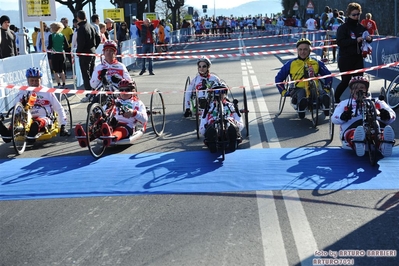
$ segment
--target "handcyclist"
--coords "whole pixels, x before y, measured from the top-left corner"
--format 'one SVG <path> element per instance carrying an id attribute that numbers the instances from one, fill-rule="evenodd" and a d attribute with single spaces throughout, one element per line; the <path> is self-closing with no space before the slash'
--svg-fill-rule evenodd
<path id="1" fill-rule="evenodd" d="M 135 83 L 129 80 L 123 79 L 118 83 L 118 91 L 122 92 L 115 101 L 116 111 L 113 118 L 110 123 L 111 124 L 103 123 L 101 127 L 101 132 L 103 136 L 113 136 L 113 138 L 104 138 L 104 146 L 109 146 L 112 141 L 116 142 L 122 139 L 128 138 L 136 133 L 136 126 L 139 124 L 143 125 L 143 134 L 148 118 L 145 105 L 137 96 L 137 89 Z M 82 126 L 79 123 L 75 128 L 75 136 L 79 137 L 86 136 L 86 134 Z M 87 142 L 86 138 L 78 138 L 79 144 L 82 148 L 87 146 Z"/>
<path id="2" fill-rule="evenodd" d="M 363 76 L 353 76 L 349 82 L 350 94 L 350 98 L 342 101 L 337 106 L 332 117 L 332 123 L 340 125 L 340 136 L 342 143 L 342 147 L 345 149 L 353 149 L 359 157 L 365 155 L 365 130 L 362 124 L 362 114 L 357 107 L 358 102 L 364 97 L 371 98 L 371 95 L 368 93 L 369 89 L 369 81 L 367 77 Z M 396 118 L 395 112 L 391 109 L 385 101 L 377 98 L 374 103 L 379 114 L 377 118 L 380 129 L 379 136 L 381 143 L 379 148 L 381 153 L 384 157 L 391 156 L 395 137 L 395 133 L 390 125 Z"/>
<path id="3" fill-rule="evenodd" d="M 331 73 L 327 68 L 324 63 L 314 58 L 310 57 L 311 47 L 311 41 L 305 38 L 299 39 L 296 44 L 298 57 L 285 63 L 276 76 L 275 81 L 277 88 L 283 97 L 288 93 L 291 97 L 291 102 L 295 109 L 297 110 L 299 118 L 303 119 L 305 116 L 305 110 L 308 105 L 307 90 L 309 85 L 309 81 L 299 81 L 300 79 L 315 77 L 319 75 L 323 76 L 327 75 L 331 75 Z M 329 108 L 330 99 L 328 94 L 332 84 L 332 77 L 328 77 L 324 79 L 324 89 L 319 91 L 320 102 L 324 105 L 325 109 Z M 292 81 L 296 82 L 290 85 L 293 87 L 288 92 L 286 91 L 284 82 L 289 75 Z M 314 80 L 317 85 L 320 80 Z M 328 115 L 328 109 L 324 112 Z"/>
<path id="4" fill-rule="evenodd" d="M 185 105 L 186 111 L 185 109 L 184 117 L 193 116 L 190 108 L 191 102 L 192 93 L 198 91 L 199 104 L 202 110 L 204 108 L 203 103 L 206 96 L 205 90 L 211 88 L 213 83 L 219 83 L 220 81 L 219 77 L 211 73 L 210 72 L 210 68 L 212 64 L 210 60 L 206 57 L 203 57 L 197 60 L 198 74 L 192 80 L 186 91 L 185 96 Z"/>
<path id="5" fill-rule="evenodd" d="M 28 86 L 42 89 L 41 91 L 35 92 L 36 96 L 35 106 L 34 104 L 29 111 L 33 119 L 26 140 L 28 144 L 33 144 L 36 140 L 36 135 L 47 127 L 51 126 L 53 122 L 53 118 L 48 116 L 54 111 L 58 114 L 57 119 L 60 126 L 60 136 L 69 136 L 70 134 L 65 127 L 67 120 L 64 108 L 58 100 L 54 93 L 46 92 L 50 89 L 41 85 L 41 81 L 42 73 L 39 68 L 33 67 L 27 69 L 26 74 Z M 12 135 L 11 128 L 7 128 L 0 120 L 0 133 L 4 142 L 9 143 L 12 139 Z M 16 103 L 21 101 L 25 105 L 27 100 L 26 97 L 27 91 L 20 90 L 16 98 Z"/>
<path id="6" fill-rule="evenodd" d="M 90 80 L 90 86 L 95 89 L 100 85 L 103 80 L 110 81 L 117 86 L 118 82 L 122 79 L 132 80 L 128 71 L 125 65 L 116 59 L 117 49 L 117 45 L 113 40 L 107 41 L 103 44 L 103 50 L 104 60 L 99 64 L 95 67 L 92 76 Z M 81 99 L 81 102 L 85 102 L 89 101 L 90 95 L 88 95 Z"/>
<path id="7" fill-rule="evenodd" d="M 214 83 L 212 87 L 213 99 L 209 106 L 207 106 L 202 117 L 199 129 L 200 133 L 205 137 L 204 142 L 209 149 L 211 153 L 215 153 L 217 150 L 217 142 L 220 137 L 221 132 L 217 132 L 215 124 L 218 120 L 220 114 L 218 112 L 217 105 L 219 97 L 223 106 L 222 113 L 223 111 L 226 124 L 227 132 L 225 132 L 228 138 L 228 146 L 231 152 L 236 150 L 236 145 L 242 141 L 241 135 L 241 131 L 244 127 L 242 119 L 237 106 L 237 102 L 230 102 L 226 97 L 228 89 L 225 83 L 220 82 L 218 83 Z"/>

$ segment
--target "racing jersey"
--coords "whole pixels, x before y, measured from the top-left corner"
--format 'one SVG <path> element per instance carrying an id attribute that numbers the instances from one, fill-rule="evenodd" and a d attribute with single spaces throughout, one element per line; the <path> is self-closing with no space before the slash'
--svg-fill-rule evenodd
<path id="1" fill-rule="evenodd" d="M 122 107 L 117 107 L 116 110 L 115 117 L 119 123 L 125 124 L 131 128 L 134 129 L 136 125 L 136 123 L 141 123 L 144 127 L 145 129 L 145 124 L 147 123 L 148 119 L 146 108 L 142 101 L 137 98 L 138 97 L 133 96 L 132 98 L 124 100 L 120 98 L 119 97 L 116 101 L 120 103 Z M 138 111 L 137 112 L 137 114 L 133 117 L 127 118 L 123 116 L 123 112 L 121 111 L 125 108 L 127 108 Z"/>
<path id="2" fill-rule="evenodd" d="M 185 107 L 186 109 L 190 108 L 190 101 L 193 92 L 198 91 L 198 98 L 206 98 L 206 91 L 204 91 L 208 88 L 211 88 L 213 83 L 219 83 L 220 81 L 219 77 L 213 74 L 209 74 L 205 77 L 202 76 L 198 74 L 198 75 L 194 77 L 189 85 L 185 94 Z M 203 86 L 205 85 L 206 87 Z"/>
<path id="3" fill-rule="evenodd" d="M 280 94 L 284 89 L 285 84 L 280 82 L 284 82 L 289 75 L 292 80 L 300 80 L 305 78 L 305 67 L 312 66 L 315 76 L 319 75 L 323 76 L 326 75 L 330 75 L 331 73 L 324 64 L 320 61 L 314 58 L 308 57 L 304 60 L 298 57 L 298 58 L 290 60 L 284 64 L 278 73 L 275 78 L 275 83 L 279 83 L 281 84 L 276 84 L 278 91 L 279 89 Z M 297 88 L 307 89 L 309 81 L 298 81 L 293 84 Z M 328 86 L 332 84 L 332 77 L 327 77 L 329 78 L 325 78 L 325 86 Z M 318 86 L 318 80 L 314 80 Z"/>
<path id="4" fill-rule="evenodd" d="M 42 106 L 34 106 L 30 109 L 30 113 L 33 118 L 48 118 L 47 114 L 51 115 L 54 110 L 58 115 L 58 121 L 59 125 L 65 125 L 67 120 L 67 116 L 66 116 L 64 108 L 58 100 L 55 94 L 47 92 L 36 92 L 37 97 L 35 103 Z M 21 101 L 23 96 L 28 93 L 25 91 L 19 91 L 16 101 Z M 42 86 L 40 90 L 48 90 L 48 88 Z M 46 121 L 51 122 L 47 119 Z"/>
<path id="5" fill-rule="evenodd" d="M 104 59 L 102 63 L 95 66 L 90 82 L 91 87 L 95 89 L 101 84 L 101 77 L 100 77 L 102 69 L 107 69 L 107 80 L 110 80 L 113 75 L 115 75 L 121 79 L 123 79 L 122 78 L 127 80 L 132 81 L 132 80 L 128 71 L 125 65 L 119 62 L 118 60 L 114 59 L 113 63 L 109 63 L 105 60 Z"/>
<path id="6" fill-rule="evenodd" d="M 340 136 L 342 141 L 343 135 L 347 129 L 351 127 L 355 122 L 362 120 L 362 113 L 360 112 L 355 113 L 357 104 L 355 99 L 347 99 L 342 101 L 337 105 L 331 118 L 332 122 L 335 124 L 340 125 Z M 390 114 L 391 119 L 387 121 L 382 121 L 378 115 L 376 119 L 388 125 L 395 121 L 396 117 L 396 112 L 391 109 L 385 101 L 379 100 L 378 97 L 375 101 L 376 109 L 383 109 L 387 110 Z M 351 102 L 352 110 L 353 114 L 351 120 L 345 121 L 340 119 L 341 114 L 343 113 L 350 102 Z"/>
<path id="7" fill-rule="evenodd" d="M 226 98 L 222 101 L 223 105 L 223 110 L 224 116 L 228 123 L 232 123 L 236 125 L 240 132 L 244 127 L 244 123 L 243 125 L 242 117 L 237 114 L 234 107 L 234 104 L 226 100 Z M 204 135 L 205 134 L 206 126 L 212 124 L 218 119 L 219 115 L 216 106 L 217 101 L 213 101 L 211 104 L 205 117 L 202 117 L 199 129 L 200 134 Z M 229 126 L 228 124 L 227 127 Z"/>

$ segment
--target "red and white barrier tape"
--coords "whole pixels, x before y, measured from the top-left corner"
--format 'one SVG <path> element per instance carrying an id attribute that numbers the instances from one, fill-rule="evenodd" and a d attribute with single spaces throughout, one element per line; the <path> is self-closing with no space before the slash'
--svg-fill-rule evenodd
<path id="1" fill-rule="evenodd" d="M 5 86 L 0 86 L 1 89 L 15 89 L 27 91 L 40 92 L 62 93 L 67 94 L 121 94 L 121 92 L 117 92 L 101 91 L 103 92 L 96 91 L 78 90 L 68 89 L 46 88 L 34 87 L 24 86 L 20 86 L 9 84 Z M 289 82 L 271 83 L 265 84 L 265 86 L 271 86 L 279 84 L 288 84 L 298 82 L 313 80 L 324 79 L 330 77 L 336 77 L 344 75 L 366 72 L 385 68 L 394 67 L 399 65 L 399 61 L 392 63 L 365 68 L 354 70 L 337 73 L 333 73 L 329 75 L 315 77 L 298 80 L 294 80 Z M 185 91 L 161 91 L 159 92 L 165 94 L 174 93 L 180 93 Z M 151 94 L 154 92 L 137 92 L 137 94 Z M 231 87 L 228 89 L 235 89 L 242 88 L 245 86 L 241 86 L 237 87 Z"/>

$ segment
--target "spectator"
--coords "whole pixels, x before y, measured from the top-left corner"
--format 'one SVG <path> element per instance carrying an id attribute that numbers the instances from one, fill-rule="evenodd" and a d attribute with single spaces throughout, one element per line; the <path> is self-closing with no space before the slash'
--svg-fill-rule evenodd
<path id="1" fill-rule="evenodd" d="M 62 23 L 64 28 L 63 28 L 61 32 L 65 37 L 68 44 L 66 48 L 65 46 L 66 60 L 67 58 L 70 63 L 72 69 L 72 62 L 71 53 L 72 41 L 73 31 L 71 27 L 69 27 L 68 22 L 69 22 L 67 18 L 65 17 L 61 19 L 61 23 Z M 66 66 L 65 65 L 64 70 L 66 70 Z"/>
<path id="2" fill-rule="evenodd" d="M 340 72 L 344 72 L 364 68 L 364 64 L 361 47 L 364 40 L 362 36 L 367 29 L 359 23 L 359 20 L 362 9 L 360 4 L 354 2 L 349 4 L 348 4 L 346 12 L 347 18 L 346 22 L 339 27 L 337 31 L 337 44 L 339 48 L 339 52 L 338 65 Z M 337 87 L 335 93 L 335 102 L 339 104 L 341 96 L 348 86 L 352 76 L 358 76 L 363 74 L 361 73 L 356 73 L 354 74 L 342 75 L 340 84 Z M 365 39 L 368 43 L 372 43 L 372 37 L 368 35 Z"/>
<path id="3" fill-rule="evenodd" d="M 106 42 L 107 40 L 106 35 L 105 37 L 106 28 L 106 24 L 101 22 L 99 23 L 100 35 L 100 41 L 102 44 Z"/>
<path id="4" fill-rule="evenodd" d="M 159 24 L 159 20 L 155 20 L 151 21 L 151 20 L 147 18 L 143 21 L 136 21 L 136 25 L 139 29 L 141 33 L 142 53 L 153 53 L 154 51 L 154 41 L 153 32 L 158 25 Z M 153 60 L 152 58 L 148 58 L 148 65 L 149 75 L 154 75 L 153 70 Z M 146 71 L 146 65 L 145 67 L 146 60 L 145 56 L 142 59 L 142 69 L 139 75 L 143 75 Z"/>
<path id="5" fill-rule="evenodd" d="M 77 34 L 77 46 L 76 53 L 78 53 L 79 59 L 79 63 L 84 83 L 84 88 L 89 91 L 92 90 L 90 83 L 90 79 L 93 72 L 95 59 L 95 55 L 82 55 L 83 53 L 90 54 L 95 54 L 97 48 L 101 41 L 99 36 L 96 32 L 94 28 L 91 24 L 87 22 L 86 13 L 82 10 L 77 12 L 78 27 Z M 80 102 L 86 102 L 90 99 L 87 94 L 86 97 L 82 98 Z"/>
<path id="6" fill-rule="evenodd" d="M 113 25 L 114 21 L 110 18 L 106 18 L 104 22 L 106 25 L 106 30 L 105 34 L 108 40 L 115 40 L 116 35 L 115 35 L 113 31 L 114 29 Z"/>
<path id="7" fill-rule="evenodd" d="M 38 50 L 37 46 L 36 45 L 37 40 L 40 30 L 39 28 L 35 27 L 34 28 L 34 32 L 32 34 L 32 44 L 33 42 L 35 52 L 39 51 Z"/>
<path id="8" fill-rule="evenodd" d="M 99 27 L 100 19 L 98 14 L 95 14 L 91 16 L 91 25 L 95 28 L 96 32 L 96 33 L 100 35 L 100 29 Z"/>
<path id="9" fill-rule="evenodd" d="M 58 85 L 58 88 L 65 88 L 65 62 L 66 58 L 64 53 L 67 46 L 68 48 L 68 43 L 65 36 L 61 32 L 63 28 L 63 23 L 54 22 L 50 26 L 52 33 L 49 38 L 49 45 L 46 49 L 54 51 L 57 53 L 52 54 L 52 64 L 53 70 L 55 74 L 55 79 Z M 62 81 L 62 86 L 61 84 Z"/>
<path id="10" fill-rule="evenodd" d="M 9 57 L 18 55 L 17 50 L 16 40 L 16 36 L 14 32 L 10 29 L 10 19 L 8 16 L 4 15 L 0 17 L 1 32 L 0 39 L 0 59 L 3 59 Z"/>
<path id="11" fill-rule="evenodd" d="M 157 42 L 156 49 L 158 53 L 165 51 L 163 46 L 165 41 L 165 32 L 164 27 L 161 20 L 161 22 L 158 25 L 158 26 L 155 31 L 155 32 L 157 36 Z"/>
<path id="12" fill-rule="evenodd" d="M 365 14 L 366 18 L 361 21 L 361 25 L 363 25 L 368 31 L 370 35 L 379 35 L 376 23 L 373 19 L 372 21 L 372 14 L 370 13 Z"/>
<path id="13" fill-rule="evenodd" d="M 77 19 L 74 18 L 73 21 L 73 27 L 74 31 L 72 37 L 71 49 L 76 49 L 77 47 L 77 35 L 78 23 Z"/>

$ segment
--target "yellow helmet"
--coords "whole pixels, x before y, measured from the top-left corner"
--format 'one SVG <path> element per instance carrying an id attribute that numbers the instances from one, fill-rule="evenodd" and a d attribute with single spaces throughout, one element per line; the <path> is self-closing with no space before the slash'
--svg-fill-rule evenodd
<path id="1" fill-rule="evenodd" d="M 312 44 L 310 40 L 306 38 L 302 38 L 298 40 L 296 44 L 296 48 L 297 47 L 301 44 L 307 44 L 311 46 Z"/>

